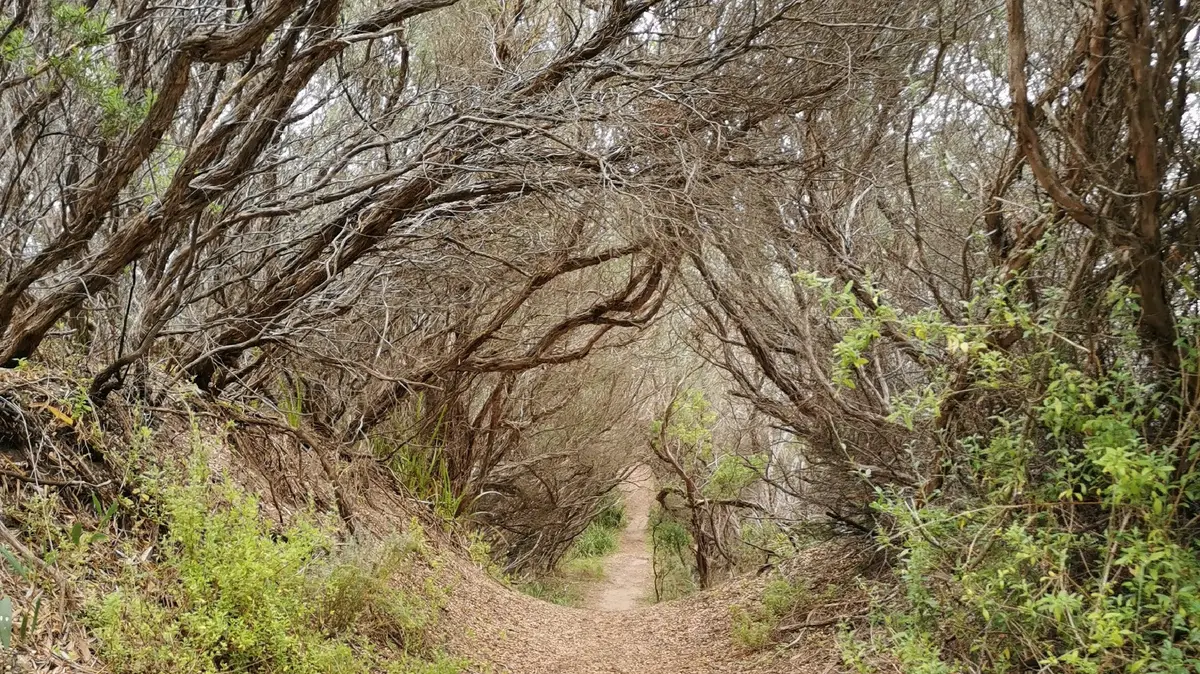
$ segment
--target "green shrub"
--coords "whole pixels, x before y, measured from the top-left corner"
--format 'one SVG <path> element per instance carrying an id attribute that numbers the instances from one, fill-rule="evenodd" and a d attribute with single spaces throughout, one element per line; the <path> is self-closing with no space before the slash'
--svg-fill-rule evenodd
<path id="1" fill-rule="evenodd" d="M 1036 310 L 1007 296 L 1003 288 L 977 298 L 975 310 L 1004 323 L 958 326 L 924 315 L 920 332 L 908 332 L 915 342 L 942 340 L 958 356 L 970 390 L 988 393 L 989 414 L 972 437 L 945 439 L 957 471 L 948 476 L 941 493 L 920 501 L 904 490 L 881 491 L 876 507 L 887 526 L 879 539 L 898 559 L 899 600 L 880 598 L 869 622 L 842 645 L 848 664 L 867 672 L 877 660 L 902 671 L 924 673 L 1049 671 L 1076 674 L 1111 672 L 1190 672 L 1200 670 L 1200 542 L 1195 535 L 1199 487 L 1200 435 L 1194 403 L 1177 397 L 1196 381 L 1197 355 L 1194 336 L 1180 340 L 1185 378 L 1150 368 L 1139 346 L 1137 297 L 1127 288 L 1115 285 L 1106 299 L 1108 333 L 1102 361 L 1079 363 L 1076 351 L 1062 346 L 1056 306 Z M 894 420 L 912 429 L 934 422 L 943 397 L 956 389 L 948 372 L 935 372 L 925 394 L 897 398 Z M 1027 339 L 1022 349 L 995 349 L 988 335 L 1020 325 Z M 1180 335 L 1196 335 L 1196 319 L 1180 318 Z M 901 317 L 895 327 L 908 330 L 916 324 Z"/>
<path id="2" fill-rule="evenodd" d="M 774 635 L 782 620 L 794 614 L 800 606 L 809 602 L 811 595 L 807 584 L 800 581 L 793 581 L 780 577 L 773 579 L 765 586 L 757 604 L 750 607 L 734 606 L 732 610 L 733 626 L 733 635 L 736 642 L 746 648 L 753 649 L 761 648 L 771 643 Z"/>
<path id="3" fill-rule="evenodd" d="M 759 649 L 769 644 L 775 627 L 771 622 L 755 618 L 750 611 L 735 605 L 732 609 L 732 629 L 735 642 L 748 649 Z"/>
<path id="4" fill-rule="evenodd" d="M 389 579 L 409 565 L 423 548 L 423 535 L 416 526 L 405 536 L 382 545 L 338 548 L 329 533 L 305 519 L 273 535 L 254 498 L 228 481 L 212 483 L 202 461 L 196 461 L 185 483 L 162 490 L 160 519 L 168 534 L 159 544 L 163 561 L 148 572 L 129 572 L 118 588 L 90 602 L 87 619 L 100 644 L 99 655 L 114 672 L 174 672 L 179 674 L 242 671 L 337 674 L 376 671 L 454 671 L 444 662 L 432 670 L 417 661 L 424 650 L 420 637 L 432 617 L 428 601 L 390 586 Z M 395 659 L 414 665 L 394 669 Z M 434 662 L 446 660 L 434 654 Z"/>
<path id="5" fill-rule="evenodd" d="M 410 647 L 424 646 L 424 632 L 431 622 L 433 606 L 427 597 L 416 597 L 391 587 L 388 580 L 410 568 L 413 560 L 426 550 L 422 530 L 414 520 L 407 534 L 374 547 L 363 546 L 343 552 L 338 561 L 327 566 L 327 575 L 322 577 L 315 571 L 320 597 L 318 616 L 321 629 L 326 634 L 335 635 L 353 632 L 363 635 L 387 638 Z"/>
<path id="6" fill-rule="evenodd" d="M 468 535 L 468 544 L 467 551 L 469 557 L 474 564 L 497 581 L 504 583 L 508 581 L 503 570 L 496 561 L 493 555 L 491 544 L 483 534 L 477 531 L 470 531 Z"/>
<path id="7" fill-rule="evenodd" d="M 649 524 L 651 533 L 650 541 L 651 547 L 656 601 L 667 601 L 685 596 L 695 591 L 698 587 L 691 550 L 692 538 L 686 526 L 676 520 L 657 506 L 651 511 Z"/>
<path id="8" fill-rule="evenodd" d="M 781 618 L 793 613 L 797 607 L 807 602 L 810 598 L 810 591 L 807 583 L 781 578 L 776 578 L 769 582 L 764 589 L 761 599 L 763 610 L 766 614 L 774 618 Z"/>

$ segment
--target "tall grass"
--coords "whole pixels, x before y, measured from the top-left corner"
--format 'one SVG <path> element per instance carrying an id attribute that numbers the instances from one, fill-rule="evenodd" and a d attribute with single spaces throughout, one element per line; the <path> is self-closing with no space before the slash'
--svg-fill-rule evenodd
<path id="1" fill-rule="evenodd" d="M 600 558 L 615 552 L 618 546 L 618 538 L 619 530 L 608 527 L 593 520 L 582 533 L 573 545 L 567 557 L 573 559 L 584 558 Z"/>
<path id="2" fill-rule="evenodd" d="M 628 522 L 624 504 L 616 494 L 608 498 L 601 509 L 570 547 L 554 571 L 546 575 L 517 582 L 516 587 L 528 595 L 561 605 L 578 606 L 583 597 L 583 586 L 604 578 L 604 558 L 616 551 L 619 545 L 619 535 Z"/>

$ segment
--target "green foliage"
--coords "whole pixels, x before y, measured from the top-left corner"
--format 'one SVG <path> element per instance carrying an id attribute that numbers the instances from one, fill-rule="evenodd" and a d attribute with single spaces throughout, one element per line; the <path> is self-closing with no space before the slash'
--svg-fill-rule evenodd
<path id="1" fill-rule="evenodd" d="M 30 570 L 17 556 L 12 550 L 4 546 L 0 546 L 0 557 L 3 557 L 8 566 L 19 576 L 24 579 L 28 579 L 30 575 Z"/>
<path id="2" fill-rule="evenodd" d="M 604 559 L 618 548 L 619 532 L 628 524 L 624 504 L 618 495 L 614 493 L 606 497 L 599 511 L 585 529 L 576 539 L 553 571 L 535 578 L 515 581 L 514 586 L 524 593 L 552 603 L 568 606 L 578 606 L 584 596 L 580 586 L 604 578 Z"/>
<path id="3" fill-rule="evenodd" d="M 802 581 L 794 581 L 783 578 L 775 578 L 765 587 L 761 600 L 762 606 L 765 614 L 777 618 L 791 614 L 798 606 L 806 601 L 810 595 L 810 590 L 807 584 Z"/>
<path id="4" fill-rule="evenodd" d="M 527 595 L 552 603 L 565 606 L 580 606 L 583 600 L 585 587 L 604 578 L 604 557 L 584 557 L 567 555 L 552 572 L 529 578 L 513 580 L 511 586 Z"/>
<path id="5" fill-rule="evenodd" d="M 471 531 L 468 535 L 468 545 L 467 550 L 470 560 L 495 579 L 502 582 L 506 581 L 502 568 L 496 563 L 493 553 L 491 544 L 483 534 L 477 531 Z"/>
<path id="6" fill-rule="evenodd" d="M 468 669 L 472 664 L 464 658 L 453 657 L 439 651 L 435 651 L 427 655 L 420 657 L 403 654 L 392 660 L 383 663 L 383 671 L 387 674 L 460 674 Z"/>
<path id="7" fill-rule="evenodd" d="M 107 17 L 99 12 L 93 13 L 86 5 L 67 2 L 59 2 L 52 5 L 51 15 L 57 27 L 70 35 L 79 47 L 84 48 L 102 44 L 106 41 Z"/>
<path id="8" fill-rule="evenodd" d="M 624 504 L 619 495 L 611 492 L 605 498 L 600 509 L 588 525 L 573 543 L 564 558 L 566 562 L 599 558 L 609 555 L 617 549 L 618 545 L 619 532 L 626 526 L 627 522 Z"/>
<path id="9" fill-rule="evenodd" d="M 881 302 L 881 292 L 868 284 L 867 291 L 875 308 L 864 307 L 854 292 L 853 282 L 848 282 L 840 288 L 836 287 L 834 281 L 808 272 L 801 272 L 794 275 L 797 283 L 810 290 L 815 291 L 821 304 L 828 310 L 832 319 L 842 318 L 844 328 L 842 338 L 833 348 L 834 361 L 832 371 L 833 383 L 846 388 L 855 389 L 853 374 L 856 369 L 869 363 L 865 355 L 882 334 L 881 330 L 884 322 L 895 319 L 896 315 L 891 308 Z"/>
<path id="10" fill-rule="evenodd" d="M 0 45 L 0 62 L 20 64 L 28 76 L 35 77 L 48 72 L 61 81 L 71 84 L 73 93 L 83 98 L 98 114 L 98 130 L 104 137 L 112 137 L 133 129 L 144 120 L 155 99 L 154 91 L 127 92 L 122 84 L 123 76 L 109 60 L 106 48 L 111 38 L 108 13 L 72 2 L 56 2 L 51 5 L 51 28 L 35 46 L 26 30 L 16 27 Z"/>
<path id="11" fill-rule="evenodd" d="M 711 498 L 733 498 L 739 496 L 742 491 L 757 480 L 766 466 L 766 456 L 744 457 L 726 453 L 718 458 L 712 472 L 703 488 L 704 495 Z"/>
<path id="12" fill-rule="evenodd" d="M 574 543 L 567 556 L 577 558 L 593 558 L 602 557 L 612 553 L 617 549 L 617 530 L 605 526 L 594 520 L 585 529 Z"/>
<path id="13" fill-rule="evenodd" d="M 139 101 L 130 101 L 121 85 L 121 75 L 98 47 L 109 41 L 107 15 L 70 2 L 58 2 L 52 11 L 55 24 L 70 43 L 66 49 L 48 56 L 49 65 L 64 78 L 78 86 L 78 91 L 90 101 L 100 113 L 100 132 L 105 137 L 112 137 L 131 130 L 143 121 L 156 100 L 154 91 L 144 90 Z"/>
<path id="14" fill-rule="evenodd" d="M 94 530 L 86 531 L 83 522 L 76 518 L 69 526 L 63 521 L 71 519 L 58 493 L 49 492 L 44 494 L 33 494 L 21 500 L 17 507 L 9 511 L 9 515 L 19 522 L 22 530 L 30 539 L 39 542 L 34 551 L 48 564 L 77 564 L 85 560 L 92 545 L 106 540 L 106 534 L 99 530 L 108 524 L 102 520 Z M 30 569 L 6 549 L 0 548 L 0 553 L 22 577 L 29 579 Z"/>
<path id="15" fill-rule="evenodd" d="M 733 626 L 733 635 L 736 642 L 748 649 L 762 648 L 770 643 L 781 621 L 795 612 L 799 606 L 808 602 L 810 595 L 809 586 L 801 581 L 794 581 L 781 577 L 776 577 L 766 585 L 757 605 L 750 607 L 734 606 L 732 610 Z"/>
<path id="16" fill-rule="evenodd" d="M 712 461 L 712 429 L 719 417 L 712 410 L 702 391 L 697 389 L 688 389 L 672 402 L 668 424 L 663 434 L 677 441 L 683 446 L 688 448 L 690 456 L 703 462 Z M 663 429 L 661 420 L 655 420 L 652 424 L 652 435 L 656 441 Z"/>
<path id="17" fill-rule="evenodd" d="M 443 446 L 441 416 L 428 418 L 423 397 L 417 395 L 415 405 L 406 421 L 412 426 L 419 426 L 430 421 L 430 428 L 423 436 L 424 442 L 409 441 L 397 445 L 378 438 L 374 444 L 375 454 L 385 461 L 401 485 L 416 499 L 430 506 L 435 513 L 447 521 L 452 521 L 459 517 L 463 508 L 463 498 L 457 491 L 450 473 L 450 465 Z"/>
<path id="18" fill-rule="evenodd" d="M 651 539 L 656 601 L 667 601 L 685 596 L 695 591 L 698 587 L 692 552 L 692 537 L 687 527 L 666 513 L 660 508 L 656 507 L 651 511 L 650 520 Z"/>
<path id="19" fill-rule="evenodd" d="M 734 641 L 743 647 L 751 650 L 763 648 L 770 643 L 774 628 L 770 622 L 758 619 L 749 611 L 739 606 L 733 606 L 732 611 L 732 632 Z"/>
<path id="20" fill-rule="evenodd" d="M 87 621 L 100 643 L 100 655 L 114 672 L 201 672 L 234 671 L 340 673 L 379 671 L 456 671 L 439 656 L 433 656 L 437 670 L 413 659 L 425 651 L 421 635 L 430 622 L 433 608 L 425 597 L 409 595 L 387 582 L 423 552 L 424 544 L 420 527 L 411 527 L 407 535 L 379 546 L 338 547 L 326 530 L 304 519 L 281 532 L 272 533 L 254 498 L 229 482 L 212 482 L 202 461 L 197 460 L 183 484 L 162 489 L 160 519 L 169 534 L 160 544 L 162 561 L 149 573 L 130 570 L 118 588 L 90 602 Z M 413 664 L 396 670 L 395 660 Z"/>
<path id="21" fill-rule="evenodd" d="M 18 27 L 13 29 L 3 41 L 0 41 L 0 62 L 9 63 L 15 62 L 26 56 L 31 51 L 26 36 L 26 31 L 22 28 Z"/>
<path id="22" fill-rule="evenodd" d="M 669 469 L 660 484 L 667 497 L 661 505 L 667 510 L 656 515 L 654 544 L 657 580 L 656 595 L 660 599 L 682 596 L 698 585 L 712 584 L 717 571 L 735 571 L 739 559 L 752 559 L 748 546 L 739 543 L 728 547 L 737 554 L 717 556 L 713 541 L 726 538 L 721 532 L 713 531 L 717 522 L 726 521 L 728 513 L 753 506 L 753 500 L 744 498 L 744 492 L 761 479 L 768 462 L 766 455 L 745 455 L 717 447 L 713 439 L 718 417 L 700 390 L 688 389 L 674 399 L 663 418 L 652 423 L 651 449 Z M 679 536 L 681 532 L 687 536 L 686 544 Z M 693 546 L 699 540 L 703 545 Z"/>
<path id="23" fill-rule="evenodd" d="M 602 579 L 605 575 L 603 557 L 567 557 L 560 562 L 558 568 L 561 573 L 568 578 L 592 581 Z"/>
<path id="24" fill-rule="evenodd" d="M 420 500 L 428 503 L 436 514 L 448 521 L 455 519 L 461 510 L 462 497 L 457 494 L 450 477 L 448 463 L 442 451 L 436 448 L 429 453 L 415 448 L 405 448 L 395 453 L 391 466 L 394 474 L 410 493 Z"/>
<path id="25" fill-rule="evenodd" d="M 299 428 L 303 419 L 305 390 L 302 381 L 298 378 L 288 378 L 281 382 L 281 389 L 278 399 L 278 408 L 284 415 L 286 421 L 291 428 Z"/>
<path id="26" fill-rule="evenodd" d="M 11 648 L 12 633 L 13 631 L 13 604 L 12 599 L 6 596 L 0 599 L 0 645 L 5 649 Z"/>
<path id="27" fill-rule="evenodd" d="M 423 645 L 424 631 L 432 623 L 434 604 L 428 597 L 415 597 L 392 588 L 389 582 L 391 578 L 409 569 L 414 559 L 425 556 L 426 546 L 421 526 L 414 519 L 405 535 L 376 546 L 365 546 L 341 551 L 334 563 L 325 565 L 316 575 L 321 588 L 317 610 L 320 629 L 328 635 L 346 634 L 352 631 L 362 634 L 386 636 L 410 647 Z"/>
<path id="28" fill-rule="evenodd" d="M 1129 289 L 1117 286 L 1108 294 L 1111 357 L 1102 365 L 1079 366 L 1057 331 L 1058 306 L 1036 310 L 1009 297 L 1006 288 L 981 288 L 967 310 L 986 319 L 965 327 L 939 324 L 928 315 L 917 320 L 897 319 L 896 326 L 914 339 L 939 340 L 922 346 L 941 349 L 962 364 L 973 390 L 991 392 L 1001 401 L 982 432 L 955 443 L 966 487 L 948 498 L 917 504 L 904 492 L 881 492 L 875 507 L 893 527 L 880 538 L 899 558 L 900 602 L 879 604 L 870 627 L 856 631 L 852 646 L 842 645 L 847 664 L 869 672 L 874 658 L 886 655 L 903 671 L 927 673 L 1049 671 L 1085 674 L 1105 672 L 1188 672 L 1200 669 L 1200 545 L 1190 532 L 1200 491 L 1196 470 L 1200 445 L 1195 416 L 1176 417 L 1178 380 L 1164 386 L 1161 375 L 1146 368 L 1137 348 L 1136 306 Z M 894 420 L 912 429 L 935 419 L 950 385 L 946 373 L 935 372 L 925 392 L 899 400 Z M 1001 351 L 990 344 L 989 333 L 1008 329 L 1024 331 L 1027 349 Z M 1196 373 L 1196 354 L 1186 352 L 1185 372 Z M 1181 335 L 1195 330 L 1187 319 L 1180 321 Z"/>
<path id="29" fill-rule="evenodd" d="M 746 521 L 741 524 L 739 546 L 735 549 L 739 557 L 739 568 L 760 567 L 762 564 L 791 558 L 799 551 L 827 540 L 829 536 L 823 523 L 794 523 L 786 529 L 777 521 L 763 518 Z"/>
<path id="30" fill-rule="evenodd" d="M 593 524 L 616 531 L 623 529 L 628 523 L 627 515 L 624 502 L 618 494 L 610 493 L 606 497 L 600 510 L 593 520 Z"/>

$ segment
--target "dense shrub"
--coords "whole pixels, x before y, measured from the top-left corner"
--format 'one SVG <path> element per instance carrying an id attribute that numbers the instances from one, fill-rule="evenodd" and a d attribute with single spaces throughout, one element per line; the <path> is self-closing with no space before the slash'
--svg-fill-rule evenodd
<path id="1" fill-rule="evenodd" d="M 658 507 L 654 507 L 650 516 L 650 524 L 655 597 L 656 601 L 665 601 L 678 598 L 694 592 L 699 586 L 696 576 L 694 558 L 691 551 L 693 543 L 691 535 L 686 526 Z"/>
<path id="2" fill-rule="evenodd" d="M 881 490 L 876 506 L 884 526 L 879 540 L 896 555 L 900 600 L 879 602 L 870 627 L 858 631 L 846 647 L 847 659 L 867 671 L 881 656 L 897 660 L 905 672 L 1191 672 L 1200 667 L 1200 547 L 1195 536 L 1200 489 L 1196 468 L 1200 447 L 1197 411 L 1193 404 L 1196 351 L 1183 342 L 1183 375 L 1152 369 L 1138 349 L 1135 297 L 1117 285 L 1107 296 L 1106 361 L 1078 363 L 1073 349 L 1061 349 L 1054 306 L 1037 312 L 999 292 L 979 296 L 988 321 L 965 327 L 923 317 L 924 339 L 955 343 L 966 380 L 936 371 L 924 396 L 912 396 L 895 415 L 915 429 L 935 421 L 950 391 L 974 390 L 991 412 L 975 433 L 945 440 L 952 451 L 946 459 L 947 478 L 940 492 L 925 496 L 901 489 Z M 997 349 L 990 335 L 1014 325 L 1026 332 L 1027 349 Z M 1189 335 L 1195 326 L 1184 319 L 1180 329 Z"/>
<path id="3" fill-rule="evenodd" d="M 196 461 L 183 484 L 162 488 L 160 519 L 168 534 L 159 543 L 161 562 L 144 571 L 130 570 L 117 589 L 93 600 L 89 608 L 89 623 L 100 643 L 100 655 L 114 671 L 200 673 L 227 671 L 319 673 L 458 671 L 459 665 L 425 649 L 421 636 L 433 618 L 436 605 L 430 598 L 408 594 L 389 583 L 392 577 L 411 565 L 424 550 L 423 533 L 414 522 L 407 534 L 381 545 L 340 548 L 327 531 L 304 517 L 282 532 L 274 533 L 260 513 L 256 499 L 228 481 L 213 481 L 203 463 Z"/>

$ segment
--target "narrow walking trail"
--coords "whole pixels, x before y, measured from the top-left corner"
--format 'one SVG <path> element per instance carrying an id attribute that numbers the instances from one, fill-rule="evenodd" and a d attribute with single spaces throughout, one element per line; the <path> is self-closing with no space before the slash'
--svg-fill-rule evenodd
<path id="1" fill-rule="evenodd" d="M 624 499 L 627 524 L 620 534 L 617 551 L 604 560 L 604 578 L 589 589 L 584 598 L 583 607 L 600 611 L 623 611 L 641 606 L 653 593 L 653 570 L 648 538 L 649 515 L 654 499 L 654 478 L 650 468 L 640 463 L 620 488 Z"/>
<path id="2" fill-rule="evenodd" d="M 787 652 L 769 649 L 754 652 L 739 645 L 733 637 L 732 617 L 736 606 L 747 605 L 760 595 L 762 578 L 745 578 L 680 600 L 652 605 L 653 581 L 648 541 L 648 518 L 656 489 L 651 472 L 644 465 L 635 471 L 625 489 L 629 524 L 620 539 L 618 551 L 606 561 L 606 578 L 586 594 L 583 608 L 558 606 L 512 591 L 468 565 L 460 566 L 444 621 L 449 650 L 472 661 L 472 672 L 499 674 L 832 674 L 843 671 L 831 626 L 805 631 Z M 819 553 L 808 558 L 814 569 L 836 569 L 840 555 L 832 549 L 828 558 Z"/>

